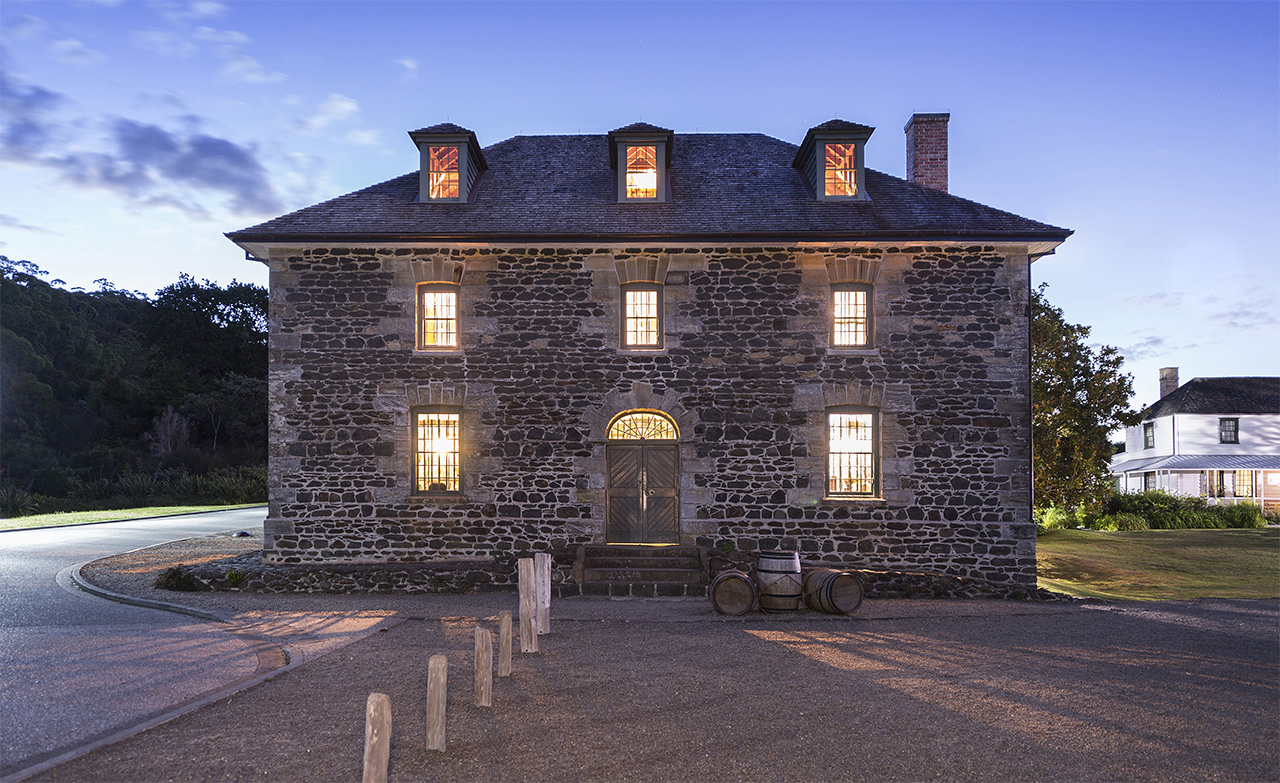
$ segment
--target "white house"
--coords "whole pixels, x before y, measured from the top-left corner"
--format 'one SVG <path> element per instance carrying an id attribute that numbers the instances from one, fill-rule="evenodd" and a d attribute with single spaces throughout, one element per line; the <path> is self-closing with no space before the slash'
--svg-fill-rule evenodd
<path id="1" fill-rule="evenodd" d="M 1209 497 L 1211 503 L 1251 502 L 1260 504 L 1268 511 L 1280 510 L 1280 377 L 1196 378 L 1179 387 L 1177 367 L 1160 369 L 1160 399 L 1143 412 L 1140 424 L 1125 429 L 1125 449 L 1113 457 L 1110 469 L 1120 491 L 1133 492 L 1157 489 L 1180 495 Z"/>

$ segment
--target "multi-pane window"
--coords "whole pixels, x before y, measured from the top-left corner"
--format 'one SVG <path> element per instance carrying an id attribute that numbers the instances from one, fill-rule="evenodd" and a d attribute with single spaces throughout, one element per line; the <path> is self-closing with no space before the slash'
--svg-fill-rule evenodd
<path id="1" fill-rule="evenodd" d="M 459 148 L 455 146 L 430 146 L 429 151 L 428 191 L 430 199 L 455 199 L 460 197 L 459 162 Z"/>
<path id="2" fill-rule="evenodd" d="M 1213 497 L 1228 497 L 1247 498 L 1253 496 L 1254 471 L 1248 470 L 1225 470 L 1223 471 L 1207 471 L 1208 494 Z"/>
<path id="3" fill-rule="evenodd" d="M 455 349 L 458 345 L 457 286 L 446 284 L 429 284 L 418 286 L 418 310 L 419 314 L 418 341 L 418 349 Z"/>
<path id="4" fill-rule="evenodd" d="M 615 419 L 608 429 L 608 439 L 613 440 L 676 440 L 678 436 L 674 423 L 664 415 L 643 411 L 638 411 L 625 414 Z"/>
<path id="5" fill-rule="evenodd" d="M 1143 473 L 1143 491 L 1151 491 L 1156 489 L 1156 474 L 1153 472 Z"/>
<path id="6" fill-rule="evenodd" d="M 657 147 L 653 146 L 627 146 L 626 150 L 625 193 L 627 199 L 656 199 L 658 195 Z"/>
<path id="7" fill-rule="evenodd" d="M 871 286 L 846 284 L 833 287 L 833 316 L 831 341 L 833 346 L 858 347 L 868 347 L 871 342 Z"/>
<path id="8" fill-rule="evenodd" d="M 629 285 L 622 288 L 623 302 L 622 345 L 626 348 L 647 348 L 656 349 L 662 347 L 662 310 L 661 305 L 662 291 L 661 286 L 654 284 Z"/>
<path id="9" fill-rule="evenodd" d="M 1143 449 L 1155 448 L 1155 424 L 1151 422 L 1143 424 Z"/>
<path id="10" fill-rule="evenodd" d="M 1220 443 L 1229 444 L 1235 444 L 1239 443 L 1239 418 L 1219 418 L 1219 429 Z"/>
<path id="11" fill-rule="evenodd" d="M 824 168 L 825 188 L 824 193 L 828 196 L 857 196 L 855 145 L 827 143 L 825 147 L 825 164 Z"/>
<path id="12" fill-rule="evenodd" d="M 414 411 L 412 437 L 414 458 L 413 471 L 413 485 L 416 493 L 460 492 L 460 413 L 428 409 Z"/>
<path id="13" fill-rule="evenodd" d="M 844 409 L 828 412 L 828 495 L 833 496 L 874 496 L 877 490 L 876 439 L 877 414 L 873 409 Z"/>

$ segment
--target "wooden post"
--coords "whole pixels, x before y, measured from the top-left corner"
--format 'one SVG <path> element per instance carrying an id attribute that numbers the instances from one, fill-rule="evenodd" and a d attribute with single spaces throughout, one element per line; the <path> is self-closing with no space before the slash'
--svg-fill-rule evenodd
<path id="1" fill-rule="evenodd" d="M 512 613 L 508 610 L 502 610 L 499 615 L 499 648 L 498 677 L 504 677 L 510 676 L 512 672 Z"/>
<path id="2" fill-rule="evenodd" d="M 518 573 L 520 604 L 520 636 L 522 653 L 534 653 L 538 652 L 536 624 L 536 602 L 534 572 L 534 562 L 532 558 L 521 558 L 518 562 Z"/>
<path id="3" fill-rule="evenodd" d="M 548 634 L 550 630 L 551 574 L 552 555 L 545 553 L 539 553 L 534 555 L 535 575 L 537 634 Z"/>
<path id="4" fill-rule="evenodd" d="M 492 707 L 492 679 L 493 675 L 492 654 L 492 634 L 488 629 L 477 627 L 475 631 L 475 678 L 474 705 L 480 707 Z"/>
<path id="5" fill-rule="evenodd" d="M 445 724 L 446 714 L 448 661 L 446 655 L 433 655 L 429 661 L 426 716 L 426 750 L 445 751 Z"/>
<path id="6" fill-rule="evenodd" d="M 389 695 L 373 692 L 368 695 L 366 710 L 366 727 L 364 759 L 363 783 L 387 783 L 392 718 Z"/>

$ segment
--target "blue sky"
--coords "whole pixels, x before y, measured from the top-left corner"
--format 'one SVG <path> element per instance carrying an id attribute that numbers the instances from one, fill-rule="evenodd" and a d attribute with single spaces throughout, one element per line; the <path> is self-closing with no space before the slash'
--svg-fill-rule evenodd
<path id="1" fill-rule="evenodd" d="M 1136 405 L 1155 401 L 1157 368 L 1178 365 L 1183 377 L 1280 373 L 1280 2 L 539 3 L 311 2 L 6 0 L 0 8 L 0 253 L 35 262 L 69 285 L 94 290 L 96 278 L 149 294 L 187 272 L 198 278 L 266 283 L 266 275 L 221 234 L 413 170 L 418 158 L 406 131 L 448 120 L 473 129 L 485 145 L 522 133 L 600 133 L 641 119 L 682 132 L 762 132 L 798 144 L 808 127 L 836 117 L 878 127 L 866 151 L 868 166 L 900 177 L 904 170 L 903 125 L 914 111 L 950 111 L 951 193 L 1076 231 L 1056 255 L 1037 261 L 1032 273 L 1070 320 L 1091 325 L 1095 341 L 1120 347 L 1135 378 Z"/>

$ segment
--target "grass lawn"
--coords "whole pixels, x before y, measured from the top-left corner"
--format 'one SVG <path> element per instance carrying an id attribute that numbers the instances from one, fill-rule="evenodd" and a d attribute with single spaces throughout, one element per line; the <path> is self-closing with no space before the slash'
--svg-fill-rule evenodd
<path id="1" fill-rule="evenodd" d="M 1206 597 L 1237 598 L 1267 598 L 1280 596 L 1280 528 L 1259 529 L 1201 530 L 1159 530 L 1128 532 L 1105 532 L 1061 529 L 1051 531 L 1037 538 L 1038 586 L 1076 596 L 1128 600 L 1192 599 Z"/>
<path id="2" fill-rule="evenodd" d="M 250 504 L 205 506 L 173 506 L 40 514 L 0 520 L 0 529 L 32 528 L 140 518 L 251 507 L 266 505 L 259 503 Z"/>

